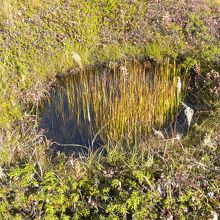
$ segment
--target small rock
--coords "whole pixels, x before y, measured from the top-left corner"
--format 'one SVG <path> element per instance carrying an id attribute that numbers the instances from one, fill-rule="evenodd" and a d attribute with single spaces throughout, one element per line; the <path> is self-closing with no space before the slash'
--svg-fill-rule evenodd
<path id="1" fill-rule="evenodd" d="M 194 113 L 194 110 L 189 106 L 185 103 L 182 103 L 182 106 L 180 111 L 177 117 L 176 126 L 176 133 L 180 135 L 181 136 L 188 132 L 190 126 L 191 126 Z"/>

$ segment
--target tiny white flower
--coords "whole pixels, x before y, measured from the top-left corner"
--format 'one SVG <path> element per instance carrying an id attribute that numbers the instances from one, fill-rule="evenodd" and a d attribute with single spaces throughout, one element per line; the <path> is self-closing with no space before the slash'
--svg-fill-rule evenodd
<path id="1" fill-rule="evenodd" d="M 187 213 L 188 213 L 188 208 L 186 207 L 184 207 L 184 212 Z"/>
<path id="2" fill-rule="evenodd" d="M 208 195 L 211 199 L 214 195 L 214 192 L 209 192 Z"/>
<path id="3" fill-rule="evenodd" d="M 91 197 L 88 197 L 88 203 L 91 203 L 92 202 Z"/>

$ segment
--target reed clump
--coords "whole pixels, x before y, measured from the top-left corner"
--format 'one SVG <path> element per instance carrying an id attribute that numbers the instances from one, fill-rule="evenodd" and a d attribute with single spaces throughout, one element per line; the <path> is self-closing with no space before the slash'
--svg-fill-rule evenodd
<path id="1" fill-rule="evenodd" d="M 126 141 L 133 143 L 147 136 L 151 130 L 152 126 L 161 127 L 174 116 L 174 112 L 177 107 L 180 100 L 180 92 L 178 89 L 179 71 L 176 67 L 176 63 L 165 58 L 162 63 L 146 61 L 138 61 L 134 60 L 130 62 L 125 61 L 120 64 L 110 65 L 100 68 L 85 68 L 75 75 L 64 77 L 62 86 L 57 89 L 55 97 L 51 101 L 51 109 L 56 118 L 50 118 L 55 127 L 59 126 L 59 130 L 55 135 L 62 136 L 74 143 L 74 140 L 66 136 L 71 136 L 75 132 L 89 138 L 91 144 L 97 137 L 101 142 L 114 141 Z M 75 125 L 71 132 L 67 130 L 71 123 Z"/>

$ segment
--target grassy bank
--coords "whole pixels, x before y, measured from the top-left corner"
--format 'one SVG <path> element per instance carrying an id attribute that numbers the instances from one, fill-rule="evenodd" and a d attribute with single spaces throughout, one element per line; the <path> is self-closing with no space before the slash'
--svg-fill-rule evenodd
<path id="1" fill-rule="evenodd" d="M 0 185 L 0 215 L 2 219 L 132 219 L 207 219 L 219 213 L 219 148 L 219 111 L 217 105 L 219 101 L 219 77 L 205 78 L 205 84 L 191 91 L 204 107 L 197 115 L 198 122 L 192 129 L 192 133 L 183 140 L 160 140 L 152 137 L 137 146 L 123 146 L 120 142 L 110 148 L 111 143 L 103 148 L 108 152 L 106 157 L 92 151 L 88 158 L 66 158 L 62 155 L 52 160 L 47 152 L 51 143 L 37 128 L 39 120 L 38 105 L 42 97 L 46 96 L 57 76 L 79 66 L 73 57 L 77 53 L 81 58 L 82 66 L 110 61 L 117 61 L 122 59 L 150 57 L 160 62 L 166 57 L 174 58 L 186 70 L 194 69 L 195 73 L 204 74 L 214 69 L 219 71 L 219 1 L 171 1 L 167 0 L 162 2 L 137 0 L 133 1 L 127 0 L 59 1 L 45 1 L 33 0 L 25 1 L 3 0 L 0 9 Z"/>

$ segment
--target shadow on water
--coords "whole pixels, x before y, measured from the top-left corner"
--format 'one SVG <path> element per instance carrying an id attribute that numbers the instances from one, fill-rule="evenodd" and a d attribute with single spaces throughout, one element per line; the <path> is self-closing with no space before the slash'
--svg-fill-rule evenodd
<path id="1" fill-rule="evenodd" d="M 175 63 L 171 63 L 167 58 L 161 64 L 147 60 L 143 61 L 135 61 L 119 63 L 110 63 L 100 66 L 91 68 L 87 67 L 82 70 L 74 72 L 71 74 L 61 75 L 58 80 L 58 84 L 51 93 L 49 98 L 43 101 L 41 108 L 42 119 L 40 123 L 40 128 L 43 128 L 48 139 L 52 139 L 54 143 L 52 147 L 55 152 L 60 151 L 67 154 L 78 153 L 88 153 L 88 149 L 97 150 L 101 145 L 106 144 L 109 140 L 113 141 L 125 141 L 133 144 L 144 137 L 149 134 L 152 126 L 160 127 L 168 120 L 173 117 L 172 115 L 179 102 L 179 94 L 177 88 L 178 71 L 176 70 Z"/>

